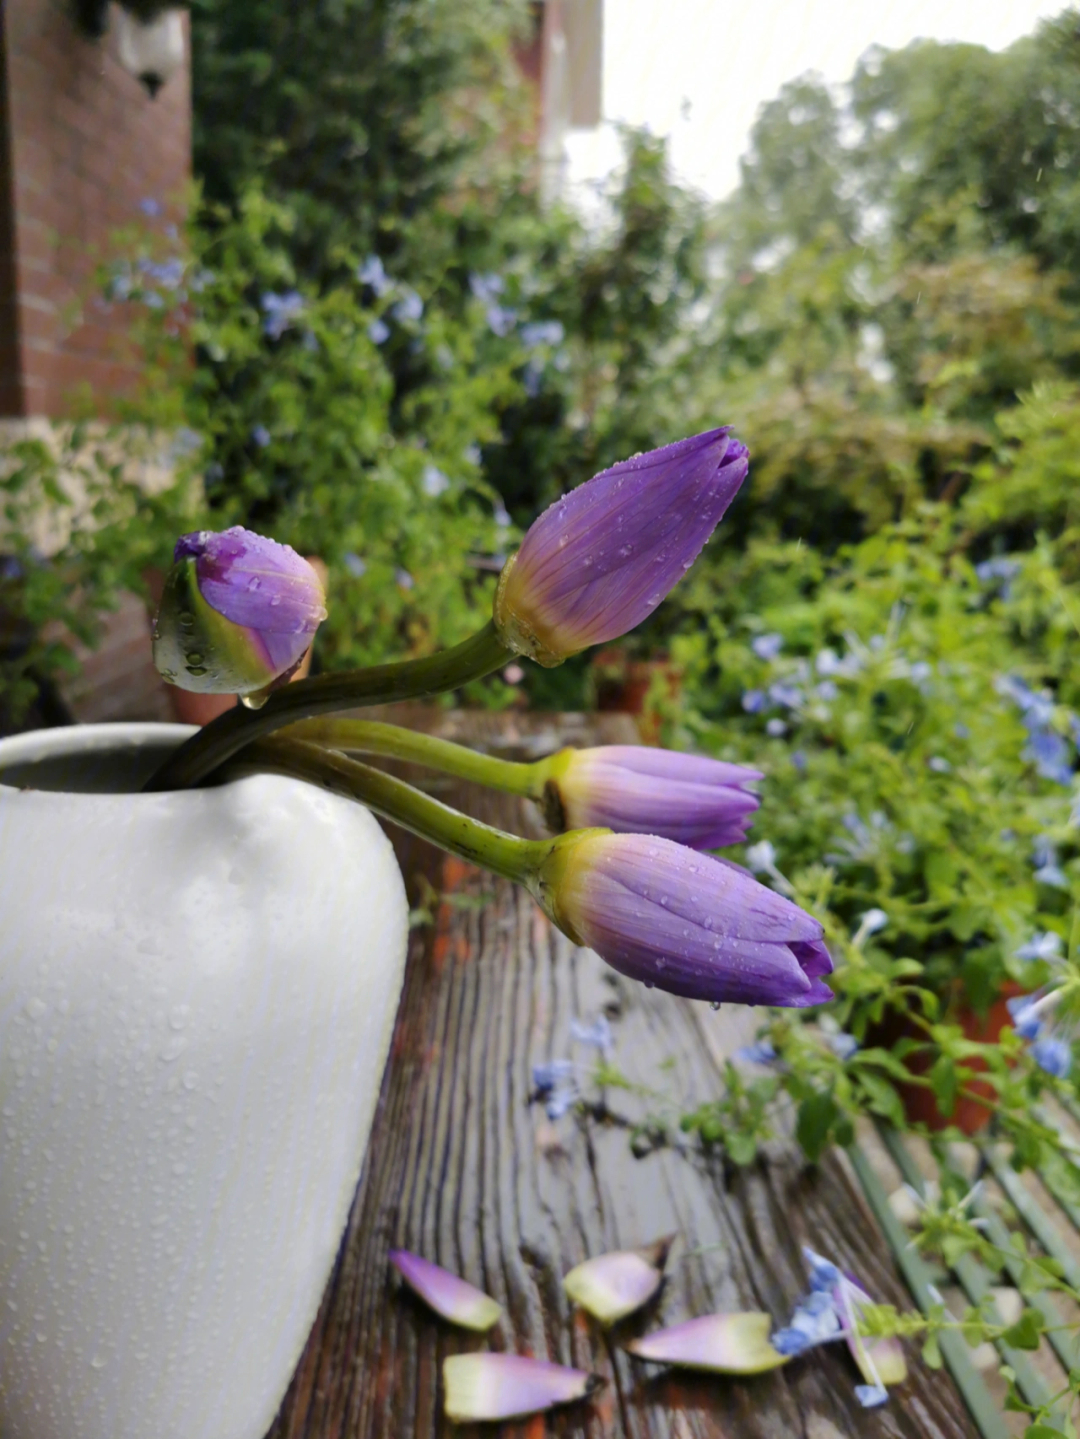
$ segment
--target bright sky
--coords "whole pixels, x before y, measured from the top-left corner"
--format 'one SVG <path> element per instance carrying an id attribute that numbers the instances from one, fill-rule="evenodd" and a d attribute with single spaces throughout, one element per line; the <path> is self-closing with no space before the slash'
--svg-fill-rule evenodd
<path id="1" fill-rule="evenodd" d="M 680 177 L 719 199 L 738 183 L 738 158 L 744 153 L 759 105 L 774 97 L 784 82 L 811 69 L 833 83 L 849 79 L 859 58 L 874 42 L 898 49 L 917 37 L 974 42 L 999 50 L 1033 29 L 1038 20 L 1066 9 L 1063 0 L 604 0 L 604 120 L 629 122 L 671 137 L 671 154 Z M 618 162 L 620 151 L 613 123 L 606 123 L 597 131 L 571 131 L 568 142 L 572 186 L 606 175 Z"/>

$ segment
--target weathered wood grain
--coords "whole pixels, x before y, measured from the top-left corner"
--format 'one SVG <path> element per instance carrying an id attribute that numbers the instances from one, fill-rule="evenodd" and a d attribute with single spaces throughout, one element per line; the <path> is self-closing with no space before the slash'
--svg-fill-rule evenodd
<path id="1" fill-rule="evenodd" d="M 405 877 L 426 874 L 443 895 L 432 925 L 414 931 L 403 998 L 367 1161 L 339 1256 L 318 1319 L 269 1439 L 433 1439 L 459 1430 L 442 1419 L 441 1361 L 448 1354 L 489 1346 L 567 1363 L 603 1374 L 608 1384 L 592 1402 L 499 1430 L 526 1439 L 547 1434 L 605 1439 L 826 1439 L 857 1434 L 887 1439 L 958 1439 L 976 1434 L 949 1379 L 912 1359 L 912 1377 L 885 1409 L 863 1411 L 852 1396 L 857 1376 L 843 1346 L 830 1346 L 773 1374 L 749 1380 L 680 1376 L 631 1360 L 619 1343 L 646 1330 L 718 1309 L 765 1309 L 782 1318 L 805 1285 L 800 1245 L 806 1241 L 853 1270 L 880 1299 L 909 1304 L 884 1243 L 840 1163 L 807 1170 L 791 1146 L 777 1142 L 767 1160 L 740 1172 L 690 1146 L 662 1147 L 635 1159 L 623 1119 L 640 1119 L 651 1109 L 668 1117 L 718 1093 L 718 1056 L 746 1036 L 747 1013 L 722 1012 L 629 984 L 553 930 L 523 892 L 396 835 Z M 680 1236 L 662 1295 L 652 1309 L 606 1334 L 571 1307 L 561 1289 L 561 1275 L 587 1256 L 652 1240 L 673 1230 Z M 569 1020 L 609 1013 L 615 1037 L 614 1060 L 630 1079 L 659 1092 L 659 1098 L 608 1091 L 611 1117 L 571 1115 L 550 1122 L 532 1092 L 532 1065 L 569 1056 L 591 1068 L 597 1053 L 570 1042 Z M 386 1260 L 392 1245 L 414 1250 L 475 1282 L 504 1305 L 505 1317 L 487 1339 L 450 1328 L 402 1290 Z M 443 716 L 439 731 L 495 745 L 541 733 L 541 744 L 627 741 L 622 717 L 568 718 Z M 454 784 L 452 801 L 494 823 L 535 833 L 536 819 L 520 803 Z"/>

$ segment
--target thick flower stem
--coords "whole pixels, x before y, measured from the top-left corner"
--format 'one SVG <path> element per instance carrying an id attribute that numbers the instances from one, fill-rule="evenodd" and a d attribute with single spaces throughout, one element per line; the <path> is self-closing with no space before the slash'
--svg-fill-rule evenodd
<path id="1" fill-rule="evenodd" d="M 253 710 L 238 706 L 226 712 L 182 745 L 147 782 L 146 791 L 188 788 L 198 784 L 233 755 L 253 741 L 294 722 L 340 710 L 436 695 L 487 675 L 512 657 L 490 622 L 481 631 L 454 648 L 424 658 L 348 672 L 328 674 L 286 685 L 273 692 L 261 709 Z"/>
<path id="2" fill-rule="evenodd" d="M 364 753 L 389 757 L 418 764 L 508 793 L 535 799 L 541 798 L 546 774 L 545 762 L 525 763 L 503 760 L 446 740 L 393 725 L 374 721 L 329 718 L 308 720 L 289 727 L 281 737 L 312 743 L 347 753 Z"/>
<path id="3" fill-rule="evenodd" d="M 527 841 L 470 818 L 396 778 L 332 750 L 293 739 L 277 738 L 256 741 L 235 758 L 233 768 L 263 772 L 270 770 L 302 779 L 358 800 L 381 815 L 459 857 L 533 889 L 541 863 L 551 850 L 551 841 Z"/>

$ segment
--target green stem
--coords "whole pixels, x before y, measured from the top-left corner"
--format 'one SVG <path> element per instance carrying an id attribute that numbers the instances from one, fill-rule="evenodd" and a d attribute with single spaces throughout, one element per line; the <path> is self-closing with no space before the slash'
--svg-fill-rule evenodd
<path id="1" fill-rule="evenodd" d="M 283 737 L 320 745 L 333 750 L 386 756 L 422 765 L 505 792 L 534 799 L 541 799 L 546 776 L 545 762 L 525 763 L 503 760 L 446 740 L 386 723 L 351 719 L 326 718 L 303 721 L 288 728 Z"/>
<path id="2" fill-rule="evenodd" d="M 384 817 L 464 859 L 531 888 L 540 863 L 550 849 L 550 842 L 525 840 L 472 819 L 394 777 L 341 754 L 296 739 L 278 738 L 255 741 L 236 757 L 233 765 L 239 769 L 272 770 L 314 783 L 360 801 Z"/>
<path id="3" fill-rule="evenodd" d="M 288 684 L 273 692 L 262 708 L 253 711 L 240 705 L 226 712 L 189 739 L 159 769 L 144 786 L 148 792 L 193 787 L 249 743 L 293 722 L 340 710 L 430 696 L 453 689 L 492 672 L 512 657 L 490 621 L 482 630 L 455 648 L 424 658 L 348 672 L 328 674 Z"/>

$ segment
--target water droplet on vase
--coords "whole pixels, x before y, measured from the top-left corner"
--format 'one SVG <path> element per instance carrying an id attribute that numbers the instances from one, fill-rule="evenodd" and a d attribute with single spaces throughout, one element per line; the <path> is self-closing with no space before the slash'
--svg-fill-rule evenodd
<path id="1" fill-rule="evenodd" d="M 654 988 L 654 982 L 646 978 L 643 982 L 645 988 L 650 989 Z"/>
<path id="2" fill-rule="evenodd" d="M 200 665 L 203 661 L 203 657 L 200 652 L 192 651 L 187 654 L 186 658 L 189 665 Z"/>
<path id="3" fill-rule="evenodd" d="M 195 676 L 200 676 L 206 674 L 207 670 L 205 666 L 198 665 L 189 663 L 187 666 L 188 674 Z"/>
<path id="4" fill-rule="evenodd" d="M 262 708 L 265 704 L 269 696 L 264 692 L 256 692 L 248 695 L 243 695 L 240 697 L 241 703 L 244 707 L 250 710 L 257 710 Z"/>
<path id="5" fill-rule="evenodd" d="M 183 611 L 178 616 L 178 623 L 181 628 L 189 629 L 193 627 L 195 623 L 195 616 L 190 612 Z"/>
<path id="6" fill-rule="evenodd" d="M 714 1012 L 720 1010 L 722 1006 L 720 1001 L 710 1001 L 710 1007 Z"/>

